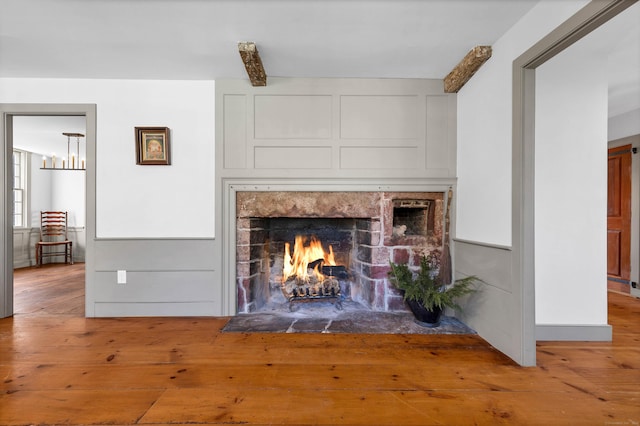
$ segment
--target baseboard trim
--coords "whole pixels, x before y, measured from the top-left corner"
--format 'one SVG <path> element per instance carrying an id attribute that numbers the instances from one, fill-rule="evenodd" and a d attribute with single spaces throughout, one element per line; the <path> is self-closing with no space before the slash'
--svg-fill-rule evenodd
<path id="1" fill-rule="evenodd" d="M 184 317 L 201 316 L 205 317 L 210 316 L 215 316 L 215 313 L 220 311 L 219 304 L 212 302 L 95 302 L 94 306 L 95 317 L 166 317 L 179 316 Z"/>
<path id="2" fill-rule="evenodd" d="M 536 341 L 612 341 L 612 327 L 609 325 L 536 325 Z"/>
<path id="3" fill-rule="evenodd" d="M 34 266 L 34 263 L 32 261 L 28 260 L 20 260 L 22 261 L 17 261 L 13 263 L 13 269 L 16 269 L 29 267 Z"/>

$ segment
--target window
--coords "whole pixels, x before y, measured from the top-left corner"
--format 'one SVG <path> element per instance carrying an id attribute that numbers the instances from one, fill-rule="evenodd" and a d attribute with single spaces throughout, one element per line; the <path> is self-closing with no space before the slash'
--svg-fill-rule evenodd
<path id="1" fill-rule="evenodd" d="M 13 223 L 14 227 L 27 227 L 26 200 L 26 192 L 27 186 L 26 178 L 27 174 L 26 171 L 27 153 L 19 150 L 13 150 L 13 175 L 14 173 L 13 186 L 14 212 L 14 218 Z"/>

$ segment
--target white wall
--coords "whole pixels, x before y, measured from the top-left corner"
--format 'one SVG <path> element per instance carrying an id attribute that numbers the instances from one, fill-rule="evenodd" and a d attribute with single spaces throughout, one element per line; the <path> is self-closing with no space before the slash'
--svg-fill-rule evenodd
<path id="1" fill-rule="evenodd" d="M 214 237 L 214 102 L 215 90 L 214 81 L 79 80 L 54 79 L 0 79 L 0 103 L 82 103 L 97 104 L 96 235 L 100 238 Z M 136 166 L 134 130 L 135 126 L 161 126 L 171 128 L 171 166 Z"/>
<path id="2" fill-rule="evenodd" d="M 608 140 L 611 141 L 631 136 L 640 134 L 640 108 L 632 111 L 609 118 L 608 125 Z"/>
<path id="3" fill-rule="evenodd" d="M 50 173 L 52 201 L 48 210 L 63 211 L 68 211 L 68 227 L 85 227 L 85 172 L 46 171 L 37 169 L 41 172 Z"/>
<path id="4" fill-rule="evenodd" d="M 42 156 L 38 154 L 31 154 L 31 172 L 29 176 L 29 215 L 31 227 L 40 227 L 40 212 L 46 210 L 68 211 L 68 227 L 85 227 L 85 177 L 84 172 L 73 172 L 45 170 L 41 170 L 42 164 Z M 52 160 L 47 157 L 48 162 Z"/>
<path id="5" fill-rule="evenodd" d="M 586 4 L 587 0 L 564 1 L 560 2 L 546 0 L 537 5 L 493 45 L 493 55 L 464 87 L 458 94 L 458 186 L 456 220 L 456 238 L 511 246 L 511 207 L 512 81 L 512 61 Z"/>
<path id="6" fill-rule="evenodd" d="M 51 209 L 52 203 L 51 178 L 51 171 L 40 170 L 42 163 L 42 155 L 31 154 L 31 168 L 29 188 L 29 212 L 30 210 L 29 225 L 32 227 L 40 227 L 40 211 Z M 84 204 L 82 208 L 84 211 Z"/>
<path id="7" fill-rule="evenodd" d="M 591 56 L 588 36 L 541 66 L 536 71 L 535 239 L 536 324 L 555 324 L 590 325 L 607 323 L 606 275 L 607 134 L 607 104 L 608 88 L 605 62 L 600 55 Z"/>

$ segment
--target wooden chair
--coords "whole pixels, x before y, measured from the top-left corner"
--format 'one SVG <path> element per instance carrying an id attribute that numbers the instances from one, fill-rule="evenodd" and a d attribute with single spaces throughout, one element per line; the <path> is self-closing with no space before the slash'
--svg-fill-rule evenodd
<path id="1" fill-rule="evenodd" d="M 52 257 L 65 255 L 65 263 L 73 264 L 72 243 L 68 238 L 67 233 L 67 212 L 57 211 L 41 211 L 40 241 L 36 242 L 36 264 L 41 267 L 43 257 Z M 64 245 L 64 251 L 51 249 L 43 250 L 44 247 L 50 248 Z"/>

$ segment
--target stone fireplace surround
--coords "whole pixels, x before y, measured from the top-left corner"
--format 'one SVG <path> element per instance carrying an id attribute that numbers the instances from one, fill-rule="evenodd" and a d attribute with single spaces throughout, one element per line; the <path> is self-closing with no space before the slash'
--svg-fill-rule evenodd
<path id="1" fill-rule="evenodd" d="M 402 296 L 388 281 L 389 261 L 404 263 L 417 267 L 423 255 L 432 255 L 439 260 L 443 242 L 443 209 L 444 191 L 419 192 L 405 191 L 256 191 L 235 188 L 235 240 L 237 313 L 247 313 L 257 311 L 267 304 L 278 284 L 277 262 L 272 254 L 264 255 L 272 247 L 282 248 L 282 242 L 273 242 L 274 235 L 283 233 L 272 229 L 272 221 L 279 224 L 303 222 L 308 224 L 309 220 L 322 219 L 323 226 L 335 219 L 339 225 L 341 233 L 350 233 L 351 237 L 343 245 L 351 244 L 351 253 L 347 255 L 341 254 L 348 264 L 350 287 L 345 295 L 374 311 L 397 311 L 406 310 Z M 410 222 L 423 222 L 424 226 L 413 227 Z M 408 229 L 403 229 L 402 222 L 409 222 Z M 284 218 L 300 220 L 283 223 Z"/>

